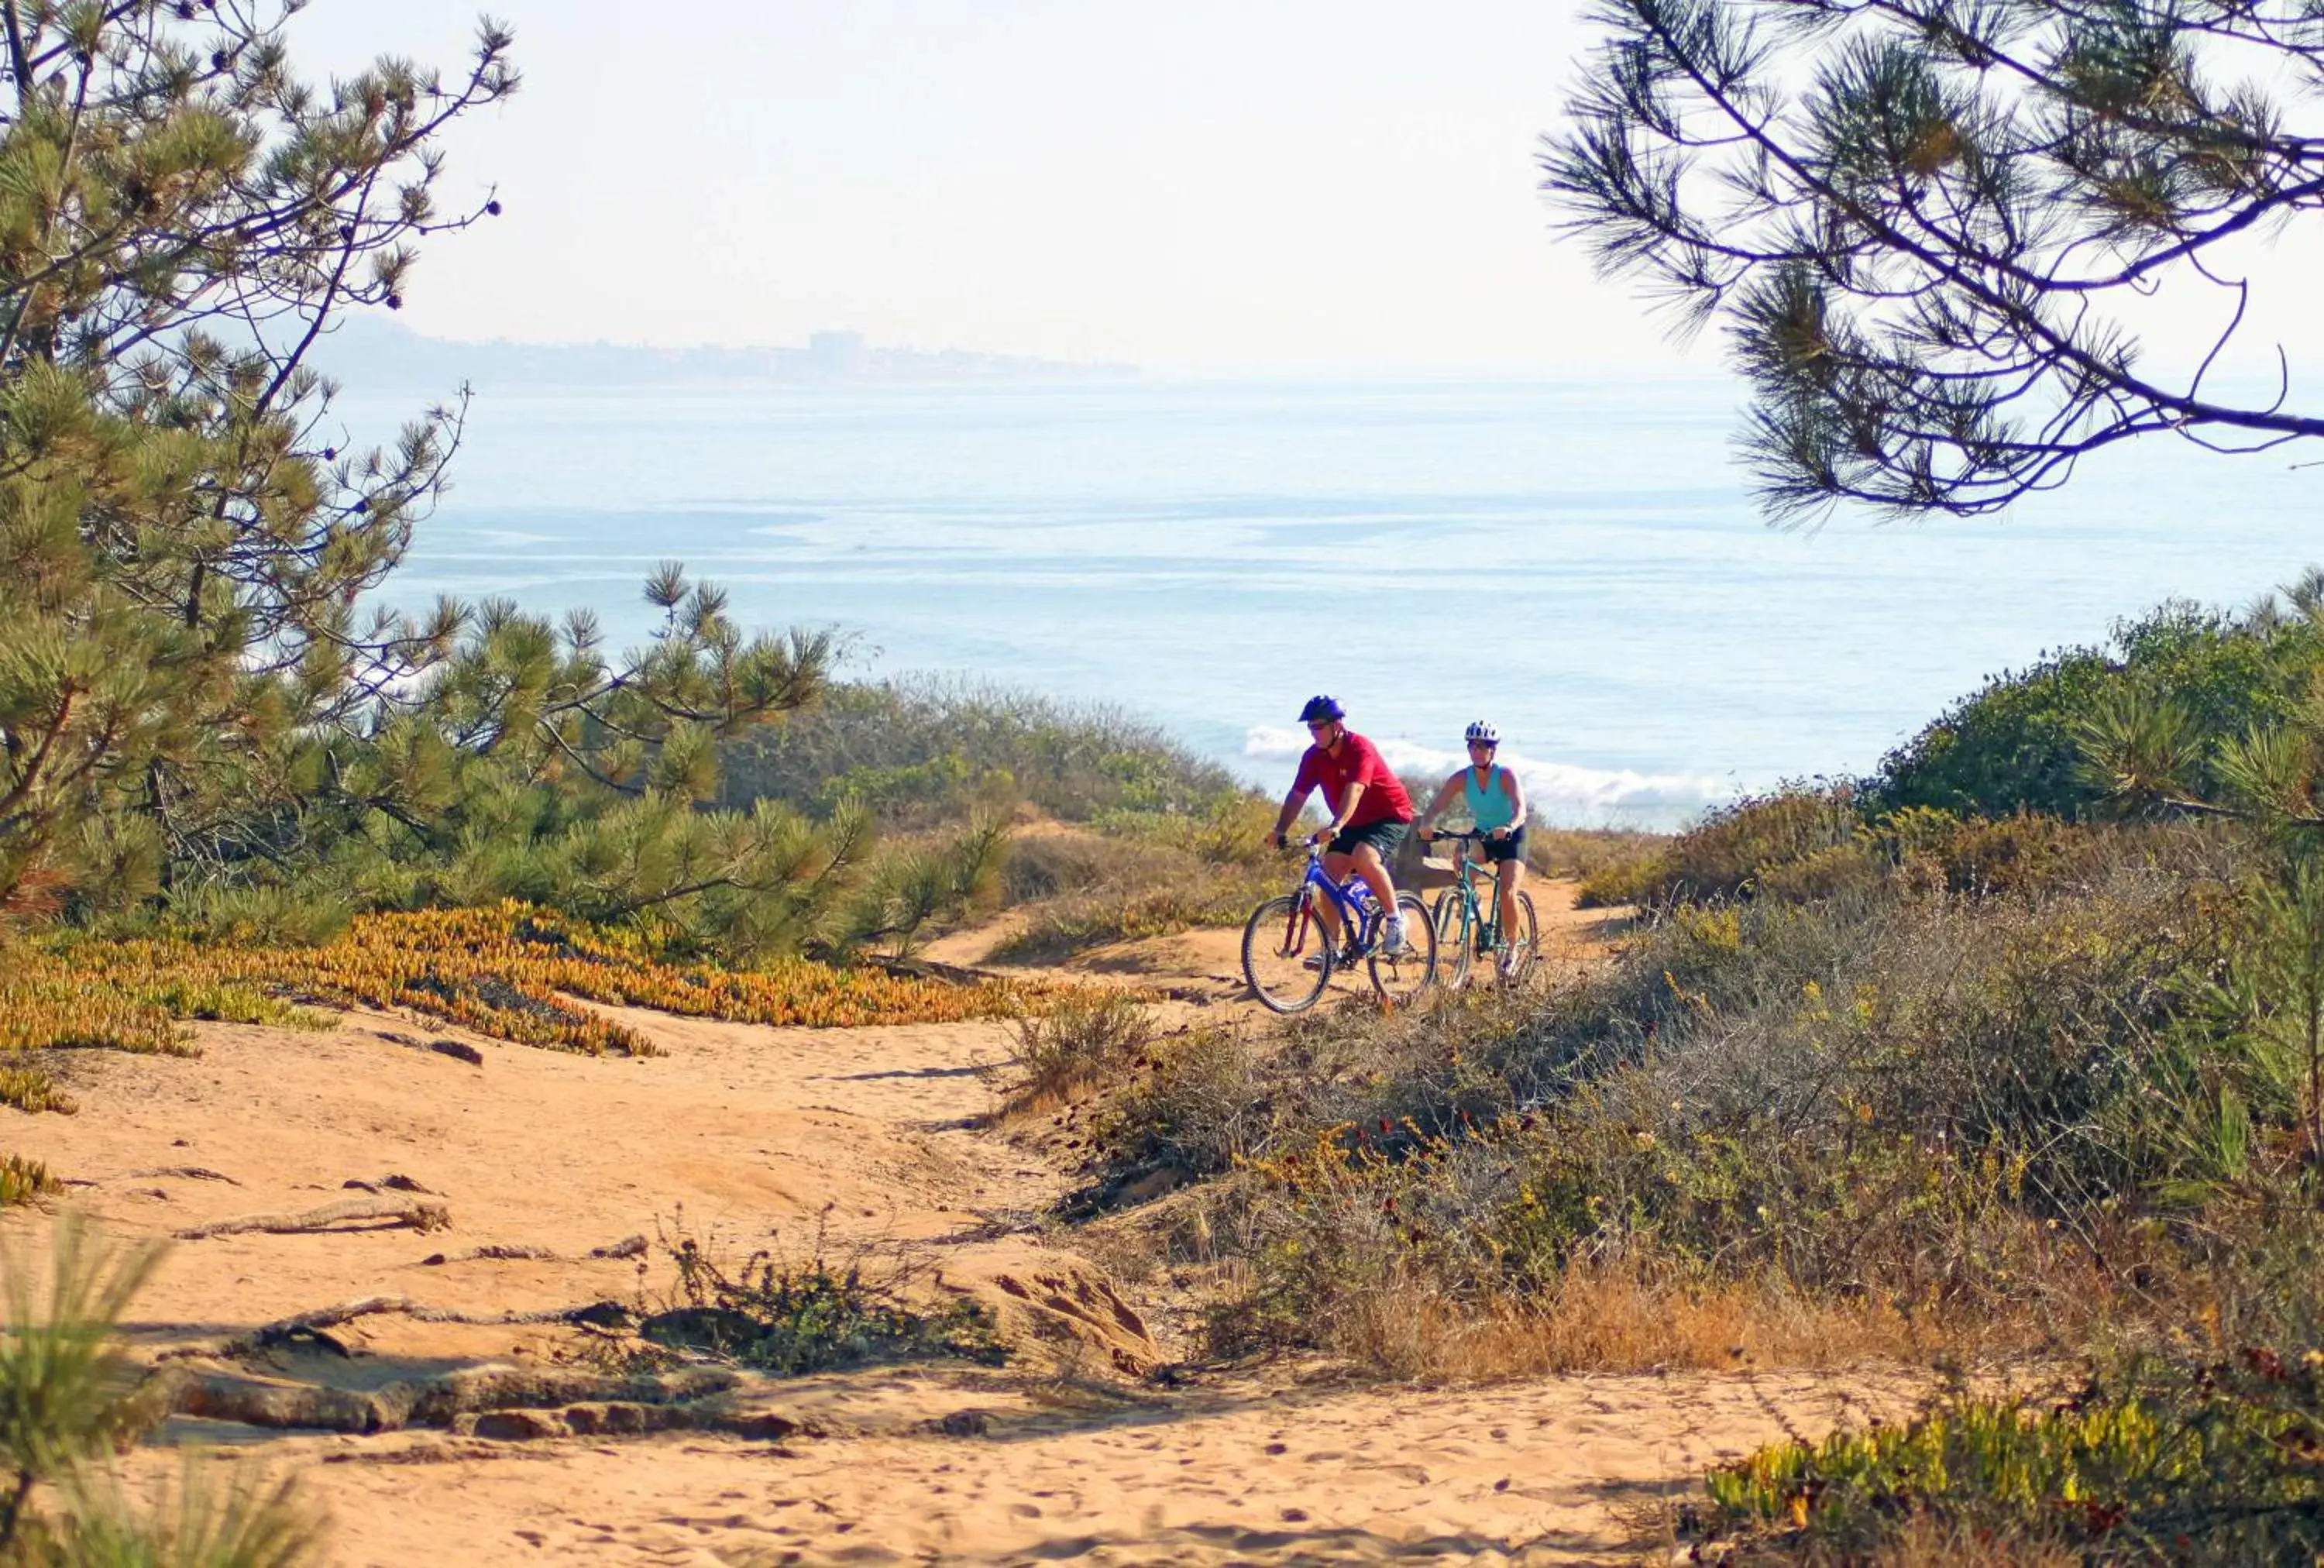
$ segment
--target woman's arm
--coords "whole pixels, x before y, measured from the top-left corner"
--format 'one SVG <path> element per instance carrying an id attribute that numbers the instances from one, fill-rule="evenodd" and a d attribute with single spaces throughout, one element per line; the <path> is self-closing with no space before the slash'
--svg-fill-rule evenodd
<path id="1" fill-rule="evenodd" d="M 1527 804 L 1522 785 L 1517 775 L 1505 766 L 1502 770 L 1502 778 L 1513 807 L 1513 817 L 1508 828 L 1513 833 L 1525 827 L 1527 820 Z"/>
<path id="2" fill-rule="evenodd" d="M 1416 824 L 1416 832 L 1425 832 L 1449 804 L 1452 795 L 1460 788 L 1461 774 L 1456 772 L 1444 781 Z"/>

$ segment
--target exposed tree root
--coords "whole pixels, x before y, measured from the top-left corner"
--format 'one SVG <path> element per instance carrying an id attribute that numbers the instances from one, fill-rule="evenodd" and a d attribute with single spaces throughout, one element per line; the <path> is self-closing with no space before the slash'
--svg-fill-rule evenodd
<path id="1" fill-rule="evenodd" d="M 349 1222 L 387 1222 L 390 1227 L 401 1225 L 426 1231 L 450 1226 L 449 1210 L 443 1204 L 372 1198 L 346 1200 L 301 1213 L 272 1213 L 230 1218 L 174 1231 L 179 1240 L 198 1240 L 214 1236 L 257 1231 L 270 1233 L 308 1233 L 329 1231 Z"/>
<path id="2" fill-rule="evenodd" d="M 121 1179 L 139 1179 L 172 1178 L 212 1181 L 238 1185 L 243 1185 L 235 1178 L 206 1167 L 189 1166 L 176 1166 L 134 1169 L 123 1173 Z"/>
<path id="3" fill-rule="evenodd" d="M 420 1260 L 423 1267 L 436 1267 L 454 1263 L 484 1260 L 527 1260 L 556 1262 L 604 1259 L 622 1259 L 644 1256 L 650 1247 L 642 1235 L 633 1235 L 617 1242 L 590 1250 L 579 1259 L 570 1259 L 549 1249 L 525 1244 L 488 1244 L 456 1254 L 435 1253 Z"/>
<path id="4" fill-rule="evenodd" d="M 603 1301 L 568 1307 L 489 1314 L 472 1314 L 422 1305 L 404 1296 L 380 1296 L 362 1298 L 312 1310 L 270 1323 L 224 1344 L 215 1353 L 228 1359 L 240 1359 L 299 1339 L 319 1337 L 327 1330 L 364 1316 L 386 1314 L 402 1314 L 417 1321 L 476 1326 L 505 1326 L 564 1323 L 604 1323 L 624 1320 L 623 1309 Z"/>
<path id="5" fill-rule="evenodd" d="M 273 1429 L 314 1429 L 362 1434 L 390 1432 L 414 1425 L 448 1426 L 459 1416 L 521 1409 L 549 1409 L 589 1403 L 639 1407 L 681 1405 L 731 1390 L 741 1380 L 733 1372 L 710 1369 L 687 1370 L 660 1377 L 615 1378 L 562 1370 L 484 1366 L 429 1379 L 394 1381 L 372 1390 L 351 1390 L 301 1384 L 272 1383 L 231 1374 L 171 1365 L 152 1374 L 144 1393 L 158 1413 L 185 1415 Z"/>

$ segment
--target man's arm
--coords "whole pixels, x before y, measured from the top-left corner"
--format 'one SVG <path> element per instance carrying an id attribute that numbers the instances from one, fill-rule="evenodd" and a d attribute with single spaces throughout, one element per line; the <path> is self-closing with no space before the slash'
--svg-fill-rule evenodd
<path id="1" fill-rule="evenodd" d="M 1288 827 L 1297 816 L 1314 787 L 1302 781 L 1296 781 L 1284 798 L 1271 838 L 1279 844 L 1284 838 Z"/>

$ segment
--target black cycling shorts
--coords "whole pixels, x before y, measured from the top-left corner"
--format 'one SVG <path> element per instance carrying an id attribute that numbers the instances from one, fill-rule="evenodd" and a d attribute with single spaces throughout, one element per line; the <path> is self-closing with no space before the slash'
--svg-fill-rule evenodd
<path id="1" fill-rule="evenodd" d="M 1477 846 L 1487 861 L 1496 864 L 1514 860 L 1524 862 L 1526 828 L 1520 826 L 1503 839 L 1486 837 L 1477 841 Z"/>
<path id="2" fill-rule="evenodd" d="M 1392 861 L 1407 831 L 1408 824 L 1390 819 L 1349 826 L 1331 841 L 1327 847 L 1332 853 L 1351 854 L 1358 846 L 1369 844 L 1374 848 L 1384 865 Z"/>

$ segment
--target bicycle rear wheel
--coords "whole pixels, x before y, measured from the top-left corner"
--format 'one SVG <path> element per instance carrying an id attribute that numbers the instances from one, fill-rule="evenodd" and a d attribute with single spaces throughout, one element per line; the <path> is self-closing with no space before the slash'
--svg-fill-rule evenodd
<path id="1" fill-rule="evenodd" d="M 1242 969 L 1254 996 L 1270 1010 L 1284 1014 L 1297 1013 L 1314 1005 L 1329 982 L 1336 957 L 1320 923 L 1305 907 L 1305 894 L 1269 899 L 1254 909 L 1244 928 L 1241 948 Z M 1320 955 L 1321 963 L 1314 969 L 1305 967 L 1306 958 Z"/>
<path id="2" fill-rule="evenodd" d="M 1537 920 L 1534 903 L 1529 893 L 1521 890 L 1517 894 L 1518 930 L 1505 936 L 1516 955 L 1515 965 L 1504 974 L 1505 981 L 1511 984 L 1520 983 L 1531 976 L 1538 963 L 1540 953 Z"/>
<path id="3" fill-rule="evenodd" d="M 1437 939 L 1436 980 L 1447 989 L 1459 989 L 1467 980 L 1480 932 L 1479 922 L 1468 918 L 1465 901 L 1457 885 L 1438 892 L 1434 918 Z"/>
<path id="4" fill-rule="evenodd" d="M 1406 945 L 1401 953 L 1391 955 L 1384 951 L 1384 941 L 1376 941 L 1369 960 L 1370 972 L 1375 990 L 1385 1001 L 1401 1005 L 1413 1001 L 1434 976 L 1438 936 L 1428 911 L 1416 894 L 1407 891 L 1397 892 L 1397 908 L 1404 919 Z"/>

